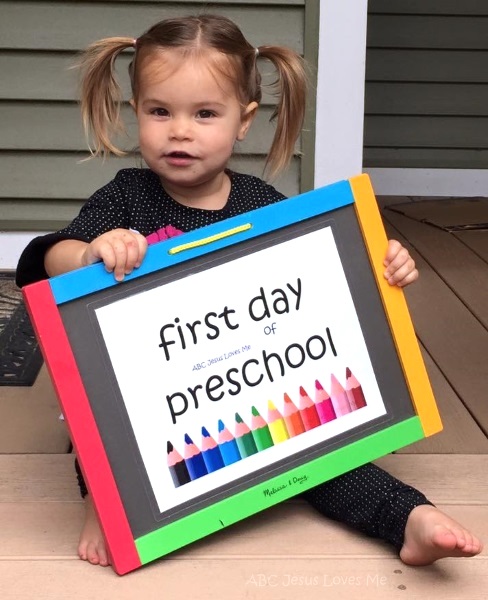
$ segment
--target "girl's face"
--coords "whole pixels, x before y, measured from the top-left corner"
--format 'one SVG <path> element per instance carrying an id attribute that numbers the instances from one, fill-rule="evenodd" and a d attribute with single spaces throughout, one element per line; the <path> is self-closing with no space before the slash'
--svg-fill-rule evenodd
<path id="1" fill-rule="evenodd" d="M 142 61 L 138 82 L 138 98 L 133 104 L 136 111 L 139 128 L 139 141 L 141 153 L 149 168 L 158 174 L 165 189 L 176 199 L 185 204 L 207 208 L 221 208 L 212 204 L 228 183 L 224 170 L 231 155 L 235 141 L 244 139 L 258 105 L 254 102 L 245 107 L 241 106 L 231 82 L 208 67 L 208 54 L 202 57 L 184 57 L 177 50 L 170 50 L 163 53 L 153 53 Z"/>

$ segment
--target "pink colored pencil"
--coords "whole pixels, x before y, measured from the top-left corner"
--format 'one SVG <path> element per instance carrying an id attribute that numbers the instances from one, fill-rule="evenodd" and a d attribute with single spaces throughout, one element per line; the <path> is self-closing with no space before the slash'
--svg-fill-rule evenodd
<path id="1" fill-rule="evenodd" d="M 299 411 L 286 392 L 284 395 L 284 405 L 283 416 L 285 423 L 287 429 L 290 437 L 294 437 L 304 432 L 305 428 Z"/>
<path id="2" fill-rule="evenodd" d="M 345 390 L 352 410 L 356 410 L 363 407 L 367 405 L 362 388 L 359 382 L 353 374 L 349 368 L 346 368 L 346 386 Z"/>
<path id="3" fill-rule="evenodd" d="M 331 391 L 330 395 L 333 407 L 337 417 L 339 417 L 348 413 L 351 412 L 351 409 L 347 395 L 344 389 L 333 373 L 331 376 Z"/>
<path id="4" fill-rule="evenodd" d="M 322 425 L 323 424 L 329 422 L 336 419 L 336 414 L 333 407 L 331 399 L 329 395 L 317 379 L 315 382 L 315 405 Z"/>
<path id="5" fill-rule="evenodd" d="M 300 386 L 300 399 L 299 408 L 301 417 L 306 431 L 310 430 L 320 425 L 321 423 L 317 410 L 315 405 L 306 392 L 302 386 Z"/>

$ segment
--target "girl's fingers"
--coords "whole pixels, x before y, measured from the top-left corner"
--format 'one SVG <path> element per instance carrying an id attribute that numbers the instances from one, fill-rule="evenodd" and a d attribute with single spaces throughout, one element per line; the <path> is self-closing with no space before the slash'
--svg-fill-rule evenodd
<path id="1" fill-rule="evenodd" d="M 388 245 L 385 257 L 383 264 L 386 268 L 394 260 L 398 253 L 402 249 L 402 245 L 396 240 L 392 239 L 388 241 Z"/>
<path id="2" fill-rule="evenodd" d="M 111 239 L 113 252 L 115 259 L 113 270 L 116 281 L 122 281 L 125 275 L 129 274 L 136 268 L 140 266 L 145 255 L 147 247 L 147 243 L 143 235 L 133 232 L 125 231 L 116 237 Z M 105 258 L 104 263 L 107 265 Z"/>
<path id="3" fill-rule="evenodd" d="M 419 275 L 417 268 L 409 269 L 411 268 L 405 269 L 402 268 L 396 272 L 388 280 L 389 285 L 395 285 L 399 287 L 403 287 L 417 280 Z"/>
<path id="4" fill-rule="evenodd" d="M 111 247 L 112 253 L 108 249 L 108 254 L 113 256 L 113 269 L 114 276 L 117 281 L 122 281 L 126 273 L 126 269 L 128 254 L 128 248 L 124 239 L 118 238 L 114 238 Z M 107 268 L 110 266 L 112 261 L 108 262 L 104 256 L 104 262 Z"/>
<path id="5" fill-rule="evenodd" d="M 413 269 L 416 265 L 405 248 L 401 247 L 401 248 L 394 257 L 388 264 L 384 274 L 387 279 L 389 279 L 400 269 L 405 268 L 409 268 Z"/>
<path id="6" fill-rule="evenodd" d="M 147 249 L 148 244 L 146 238 L 140 234 L 136 234 L 136 240 L 138 247 L 138 254 L 137 259 L 134 265 L 135 268 L 139 268 L 145 256 Z"/>
<path id="7" fill-rule="evenodd" d="M 402 246 L 397 240 L 389 240 L 387 251 L 385 257 L 384 264 L 386 268 L 384 272 L 384 276 L 390 285 L 395 285 L 403 287 L 415 281 L 418 277 L 418 271 L 415 266 L 415 262 L 410 255 L 407 249 Z"/>
<path id="8" fill-rule="evenodd" d="M 99 260 L 103 261 L 107 272 L 113 272 L 114 276 L 117 281 L 122 281 L 125 275 L 129 274 L 136 268 L 140 266 L 147 250 L 147 242 L 144 236 L 136 232 L 121 229 L 117 229 L 102 235 L 90 244 L 85 256 L 85 264 L 90 264 Z"/>

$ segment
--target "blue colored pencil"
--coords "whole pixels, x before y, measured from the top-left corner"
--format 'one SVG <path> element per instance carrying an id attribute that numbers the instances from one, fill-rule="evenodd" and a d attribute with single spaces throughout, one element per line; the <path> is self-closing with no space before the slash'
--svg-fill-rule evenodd
<path id="1" fill-rule="evenodd" d="M 187 433 L 184 437 L 185 441 L 184 458 L 191 480 L 194 480 L 208 473 L 201 451 L 200 451 Z"/>
<path id="2" fill-rule="evenodd" d="M 224 464 L 220 449 L 216 442 L 205 427 L 202 427 L 202 454 L 208 473 L 210 473 L 224 467 Z"/>
<path id="3" fill-rule="evenodd" d="M 224 464 L 227 466 L 242 459 L 235 439 L 228 429 L 225 426 L 222 420 L 218 420 L 218 427 L 219 435 L 218 442 Z"/>

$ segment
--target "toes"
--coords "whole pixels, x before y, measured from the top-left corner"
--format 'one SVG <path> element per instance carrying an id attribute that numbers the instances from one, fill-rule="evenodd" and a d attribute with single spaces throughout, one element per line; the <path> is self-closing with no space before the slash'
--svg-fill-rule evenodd
<path id="1" fill-rule="evenodd" d="M 98 552 L 99 560 L 99 564 L 102 566 L 107 566 L 109 565 L 109 561 L 104 546 L 103 548 L 99 548 Z"/>
<path id="2" fill-rule="evenodd" d="M 94 544 L 89 544 L 87 550 L 87 559 L 91 564 L 95 565 L 99 564 L 100 560 L 99 553 L 96 545 Z"/>
<path id="3" fill-rule="evenodd" d="M 87 560 L 87 557 L 86 544 L 80 544 L 78 548 L 78 555 L 81 560 Z"/>

